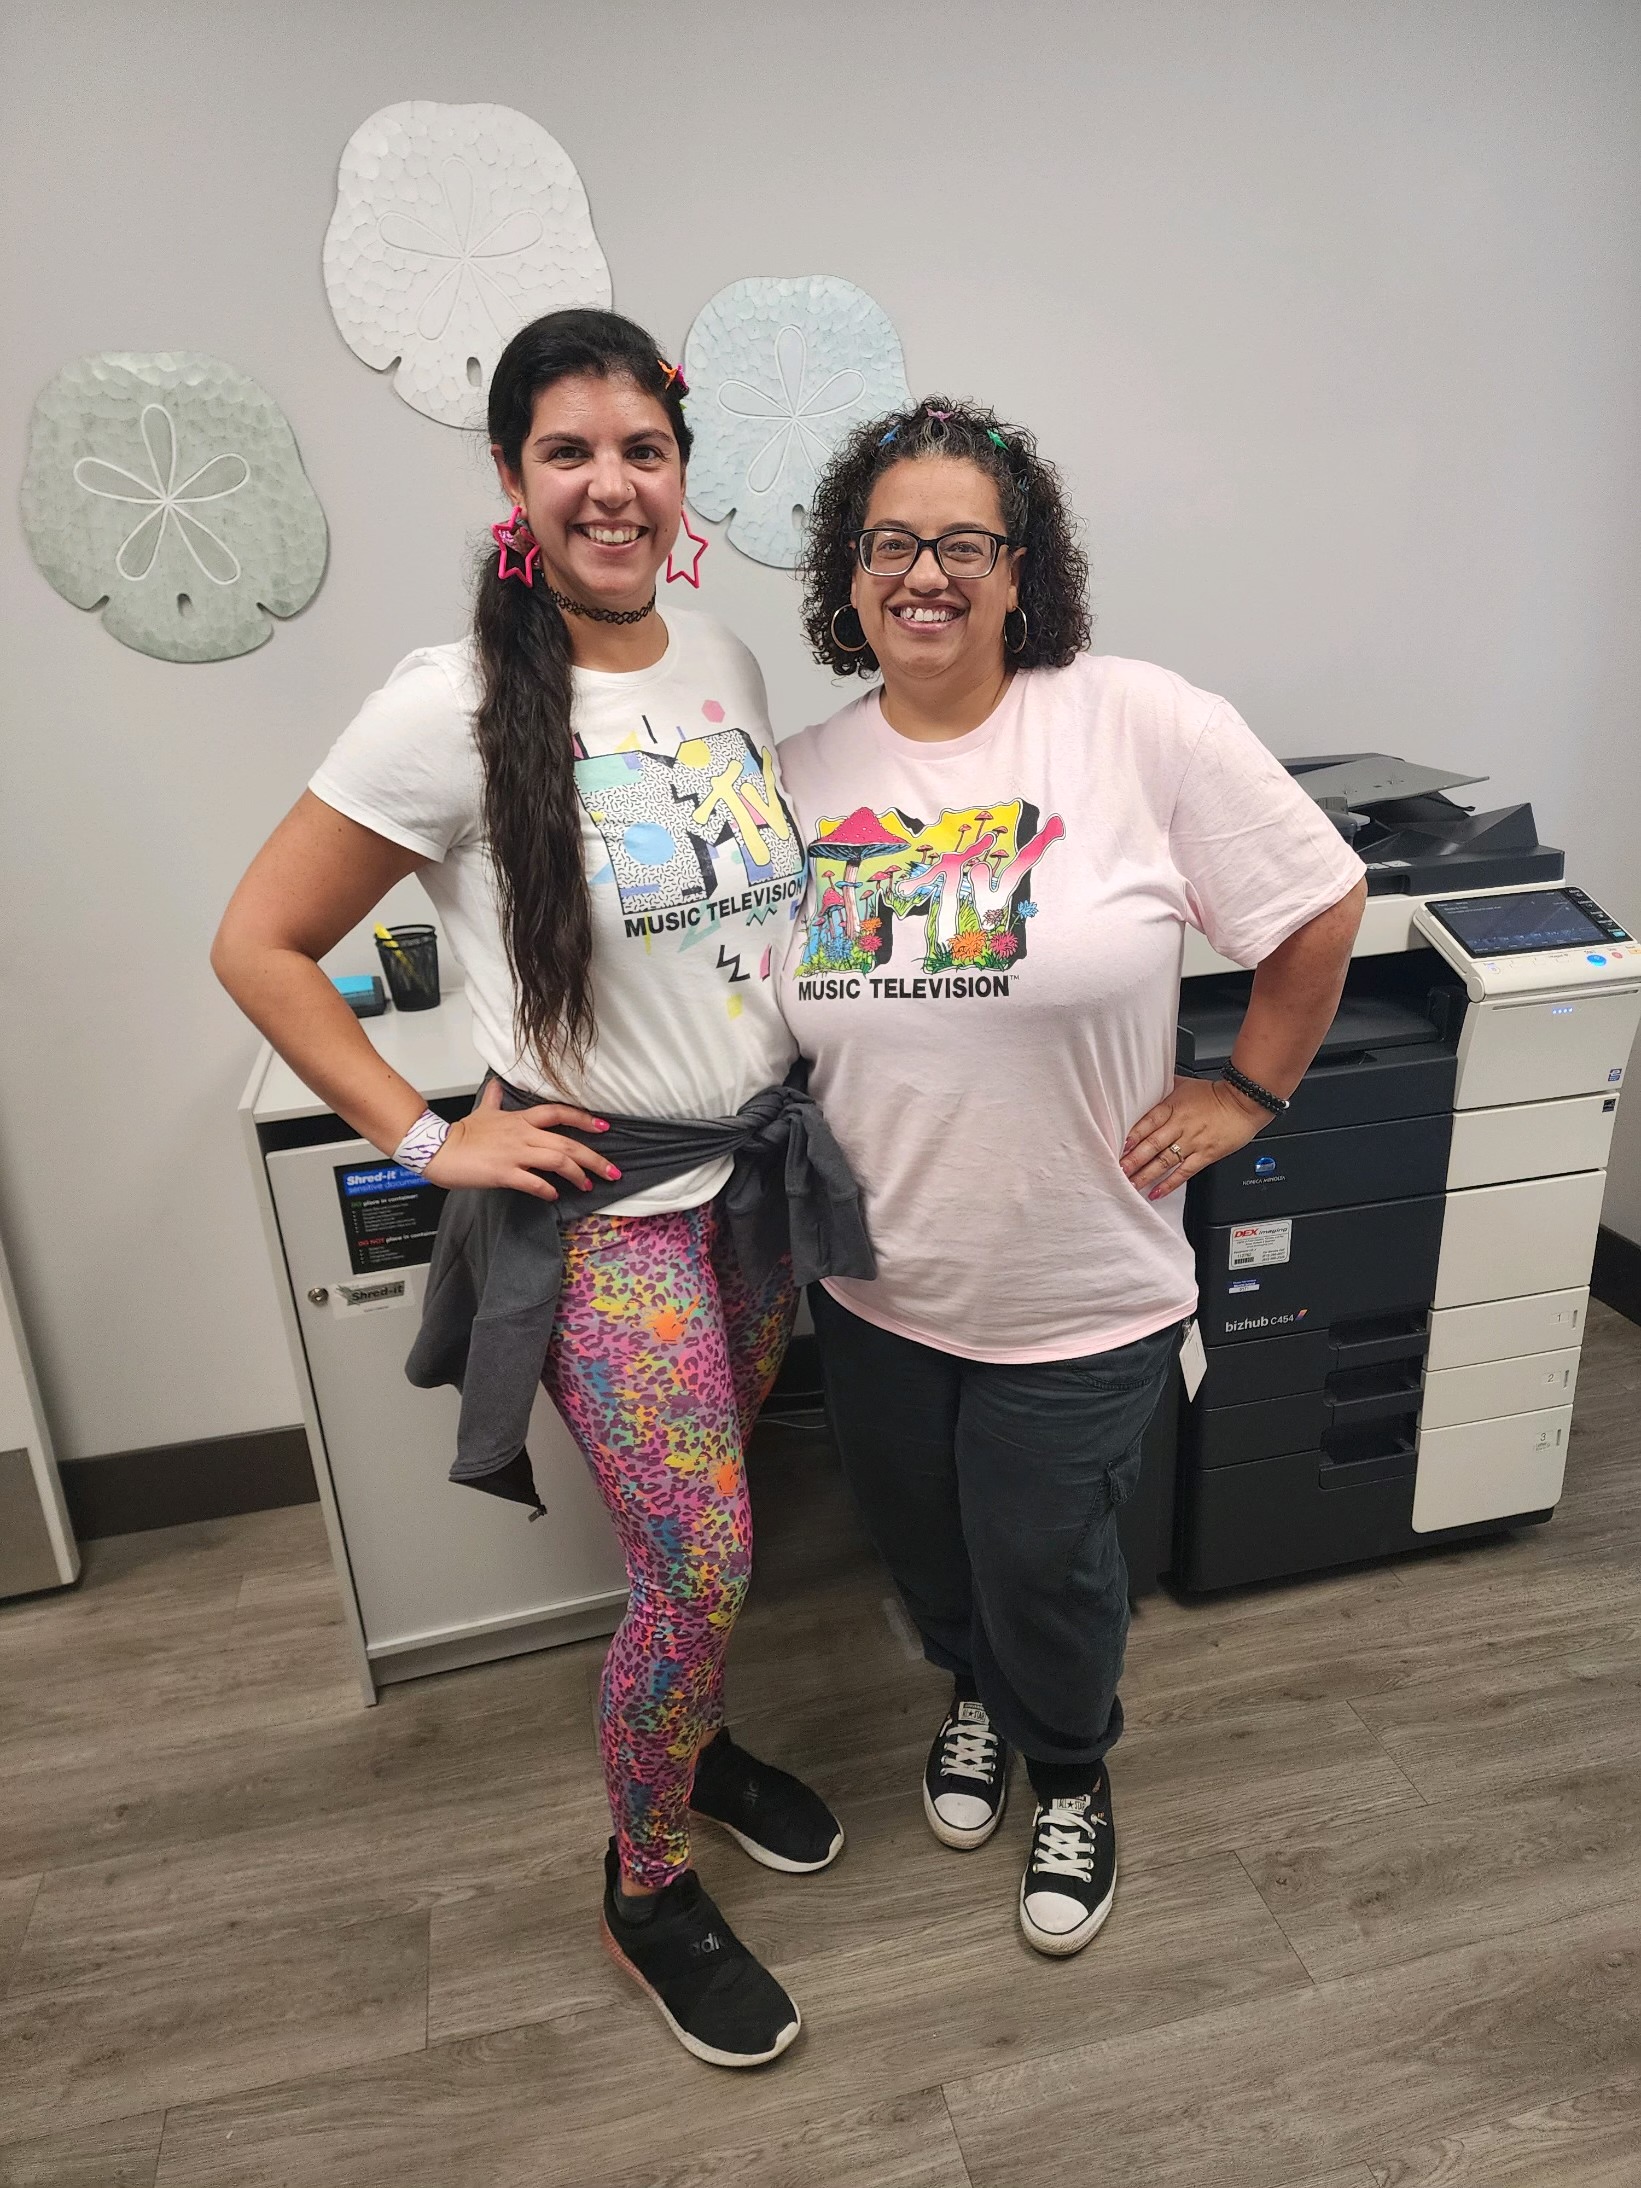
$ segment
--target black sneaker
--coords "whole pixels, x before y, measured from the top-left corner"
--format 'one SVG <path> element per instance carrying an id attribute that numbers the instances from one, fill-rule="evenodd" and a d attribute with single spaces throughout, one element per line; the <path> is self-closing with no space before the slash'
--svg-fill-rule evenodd
<path id="1" fill-rule="evenodd" d="M 967 1850 L 982 1845 L 995 1832 L 1006 1807 L 1008 1746 L 992 1728 L 986 1710 L 978 1700 L 954 1700 L 929 1752 L 924 1779 L 924 1810 L 935 1835 L 947 1846 Z"/>
<path id="2" fill-rule="evenodd" d="M 801 2019 L 796 2005 L 731 1930 L 691 1869 L 656 1895 L 653 1914 L 639 1923 L 623 1919 L 617 1902 L 618 1862 L 613 1839 L 605 1856 L 606 1885 L 601 1920 L 602 1938 L 611 1957 L 650 1997 L 679 2041 L 697 2058 L 720 2067 L 741 2068 L 762 2065 L 778 2057 L 800 2034 Z"/>
<path id="3" fill-rule="evenodd" d="M 1092 1939 L 1108 1917 L 1115 1895 L 1116 1847 L 1109 1778 L 1102 1768 L 1091 1792 L 1039 1802 L 1034 1818 L 1031 1847 L 1020 1890 L 1020 1924 L 1027 1939 L 1039 1952 L 1058 1957 L 1080 1952 Z"/>
<path id="4" fill-rule="evenodd" d="M 791 1774 L 758 1760 L 735 1744 L 724 1726 L 697 1757 L 690 1799 L 690 1810 L 720 1825 L 756 1862 L 786 1873 L 810 1873 L 828 1867 L 844 1847 L 844 1834 L 834 1815 L 818 1795 Z"/>

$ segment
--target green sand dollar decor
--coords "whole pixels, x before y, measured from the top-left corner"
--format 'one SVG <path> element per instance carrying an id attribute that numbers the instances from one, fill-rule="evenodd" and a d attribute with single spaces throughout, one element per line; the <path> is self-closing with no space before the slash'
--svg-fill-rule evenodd
<path id="1" fill-rule="evenodd" d="M 264 389 L 234 367 L 204 354 L 101 353 L 71 362 L 47 385 L 35 403 L 21 500 L 25 532 L 37 566 L 61 595 L 82 609 L 104 605 L 103 625 L 123 644 L 163 660 L 200 663 L 255 651 L 273 634 L 270 616 L 291 617 L 312 599 L 325 569 L 328 528 L 283 413 Z"/>

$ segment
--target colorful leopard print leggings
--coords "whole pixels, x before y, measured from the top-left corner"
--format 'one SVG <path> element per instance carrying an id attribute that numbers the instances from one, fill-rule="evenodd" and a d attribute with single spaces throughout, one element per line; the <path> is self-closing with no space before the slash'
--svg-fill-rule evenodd
<path id="1" fill-rule="evenodd" d="M 753 1532 L 743 1456 L 746 1437 L 778 1370 L 790 1333 L 797 1301 L 785 1263 L 760 1290 L 748 1286 L 714 1202 L 681 1212 L 629 1218 L 595 1213 L 563 1224 L 566 1271 L 543 1379 L 595 1476 L 624 1551 L 630 1587 L 628 1610 L 607 1651 L 600 1689 L 600 1740 L 622 1868 L 636 1882 L 662 1887 L 690 1864 L 688 1800 L 696 1754 L 722 1720 L 723 1659 L 750 1577 Z"/>

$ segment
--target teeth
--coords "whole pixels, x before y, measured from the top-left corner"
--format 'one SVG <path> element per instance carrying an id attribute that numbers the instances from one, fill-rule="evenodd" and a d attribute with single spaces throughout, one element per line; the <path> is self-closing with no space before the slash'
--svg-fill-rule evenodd
<path id="1" fill-rule="evenodd" d="M 587 526 L 582 528 L 591 539 L 600 544 L 629 544 L 640 536 L 641 528 L 629 527 L 621 529 Z"/>
<path id="2" fill-rule="evenodd" d="M 894 611 L 901 620 L 920 623 L 945 623 L 956 619 L 954 610 L 947 608 L 928 608 L 906 607 Z"/>

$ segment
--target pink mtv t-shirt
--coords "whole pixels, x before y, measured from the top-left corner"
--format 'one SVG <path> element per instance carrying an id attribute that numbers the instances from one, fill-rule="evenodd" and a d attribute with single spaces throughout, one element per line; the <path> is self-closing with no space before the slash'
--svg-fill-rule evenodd
<path id="1" fill-rule="evenodd" d="M 807 895 L 784 970 L 781 1006 L 812 1069 L 811 1086 L 863 1187 L 880 1275 L 828 1283 L 840 1304 L 881 1327 L 961 1356 L 1001 1363 L 1073 1358 L 1123 1345 L 1191 1313 L 1197 1297 L 1180 1193 L 1150 1204 L 1118 1167 L 1126 1131 L 1171 1084 L 1183 929 L 1196 925 L 1220 953 L 1251 966 L 1353 887 L 1364 869 L 1328 821 L 1225 702 L 1150 664 L 1086 655 L 1064 669 L 1021 672 L 988 720 L 963 737 L 931 745 L 897 735 L 873 692 L 779 746 L 782 777 L 811 851 Z"/>

